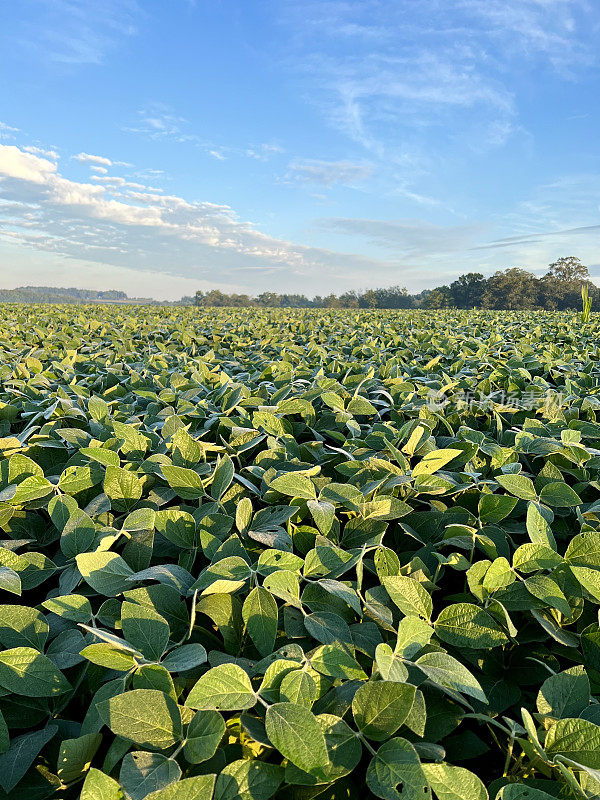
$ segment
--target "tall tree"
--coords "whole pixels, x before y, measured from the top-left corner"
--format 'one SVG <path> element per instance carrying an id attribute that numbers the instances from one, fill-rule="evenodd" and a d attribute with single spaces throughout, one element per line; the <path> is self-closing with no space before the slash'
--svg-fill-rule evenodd
<path id="1" fill-rule="evenodd" d="M 482 273 L 468 273 L 462 275 L 456 280 L 450 284 L 450 291 L 454 305 L 460 308 L 470 308 L 480 305 L 482 296 L 486 282 Z"/>
<path id="2" fill-rule="evenodd" d="M 538 303 L 538 281 L 533 274 L 523 269 L 516 267 L 497 272 L 487 281 L 482 300 L 482 305 L 487 308 L 496 309 L 507 309 L 530 308 L 535 307 Z"/>
<path id="3" fill-rule="evenodd" d="M 583 264 L 579 258 L 572 256 L 560 258 L 550 264 L 547 275 L 561 282 L 576 282 L 581 283 L 589 281 L 590 277 L 588 267 Z"/>

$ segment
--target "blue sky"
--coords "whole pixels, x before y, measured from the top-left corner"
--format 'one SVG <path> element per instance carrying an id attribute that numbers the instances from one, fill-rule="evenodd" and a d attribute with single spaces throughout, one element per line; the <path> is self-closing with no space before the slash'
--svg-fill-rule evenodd
<path id="1" fill-rule="evenodd" d="M 233 291 L 297 291 L 311 294 L 400 283 L 412 291 L 449 281 L 462 272 L 524 266 L 542 274 L 549 262 L 562 255 L 579 255 L 600 281 L 600 70 L 600 3 L 592 0 L 127 0 L 28 0 L 4 5 L 0 37 L 0 286 L 35 284 L 124 289 L 128 294 L 172 298 L 213 287 Z"/>

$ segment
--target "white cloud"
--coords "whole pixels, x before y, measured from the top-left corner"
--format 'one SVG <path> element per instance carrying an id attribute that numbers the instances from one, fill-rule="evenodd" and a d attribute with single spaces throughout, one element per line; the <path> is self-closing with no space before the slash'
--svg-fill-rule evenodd
<path id="1" fill-rule="evenodd" d="M 45 149 L 40 147 L 34 146 L 25 146 L 21 148 L 26 152 L 38 155 L 43 156 L 50 159 L 57 160 L 61 157 L 55 150 L 49 149 Z"/>
<path id="2" fill-rule="evenodd" d="M 250 223 L 241 221 L 230 207 L 206 202 L 190 202 L 179 196 L 162 194 L 121 178 L 95 175 L 95 183 L 84 183 L 71 180 L 58 173 L 56 164 L 14 147 L 0 145 L 0 190 L 10 208 L 0 206 L 0 229 L 4 238 L 41 251 L 144 271 L 163 272 L 215 282 L 235 288 L 243 286 L 251 269 L 253 291 L 257 285 L 267 289 L 274 274 L 282 289 L 292 289 L 309 276 L 316 290 L 342 275 L 349 281 L 356 280 L 364 270 L 386 269 L 386 261 L 295 244 L 263 234 Z M 133 191 L 138 185 L 142 191 Z"/>
<path id="3" fill-rule="evenodd" d="M 57 170 L 56 164 L 46 159 L 27 153 L 13 145 L 0 145 L 0 174 L 10 178 L 37 184 L 45 184 L 48 180 Z"/>
<path id="4" fill-rule="evenodd" d="M 100 175 L 104 175 L 108 173 L 108 171 L 105 167 L 96 165 L 90 165 L 90 170 Z"/>
<path id="5" fill-rule="evenodd" d="M 198 139 L 192 134 L 187 134 L 181 131 L 189 124 L 187 119 L 174 113 L 170 107 L 162 103 L 152 103 L 137 112 L 137 121 L 131 125 L 124 128 L 126 132 L 144 135 L 152 139 L 173 138 L 180 142 Z"/>
<path id="6" fill-rule="evenodd" d="M 287 176 L 288 179 L 296 179 L 302 182 L 330 187 L 339 184 L 352 186 L 362 182 L 369 178 L 373 173 L 373 165 L 366 163 L 356 163 L 347 160 L 331 161 L 312 159 L 295 159 L 289 164 Z"/>
<path id="7" fill-rule="evenodd" d="M 14 140 L 15 134 L 19 132 L 19 129 L 6 123 L 0 121 L 0 140 Z"/>
<path id="8" fill-rule="evenodd" d="M 88 163 L 103 166 L 110 166 L 114 163 L 111 160 L 105 157 L 96 155 L 89 154 L 82 152 L 72 157 L 73 159 L 83 163 Z"/>

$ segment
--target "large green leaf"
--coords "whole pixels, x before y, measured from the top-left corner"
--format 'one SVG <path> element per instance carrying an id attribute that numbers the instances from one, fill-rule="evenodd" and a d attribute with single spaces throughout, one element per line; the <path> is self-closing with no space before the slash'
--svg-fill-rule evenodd
<path id="1" fill-rule="evenodd" d="M 412 707 L 415 697 L 415 687 L 409 684 L 389 681 L 369 681 L 361 686 L 354 696 L 352 703 L 352 710 L 356 724 L 361 732 L 368 738 L 378 741 L 383 741 L 396 732 L 405 721 Z"/>
<path id="2" fill-rule="evenodd" d="M 266 733 L 274 747 L 293 764 L 305 772 L 309 772 L 326 766 L 329 760 L 324 736 L 321 726 L 312 712 L 305 708 L 291 703 L 277 703 L 270 706 L 267 710 L 265 721 Z"/>
<path id="3" fill-rule="evenodd" d="M 249 709 L 257 703 L 256 696 L 249 678 L 246 672 L 235 664 L 222 664 L 209 670 L 195 683 L 188 695 L 185 705 L 198 710 L 223 710 L 228 711 Z"/>
<path id="4" fill-rule="evenodd" d="M 153 689 L 136 689 L 115 696 L 98 704 L 98 711 L 105 724 L 117 735 L 130 739 L 139 746 L 158 750 L 165 749 L 176 743 L 182 736 L 181 716 L 177 705 L 172 698 L 160 691 Z"/>

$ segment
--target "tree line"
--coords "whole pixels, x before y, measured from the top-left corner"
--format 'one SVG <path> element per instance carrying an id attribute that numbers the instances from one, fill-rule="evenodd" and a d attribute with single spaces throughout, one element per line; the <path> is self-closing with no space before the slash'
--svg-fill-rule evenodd
<path id="1" fill-rule="evenodd" d="M 331 308 L 372 308 L 379 309 L 442 308 L 529 309 L 565 310 L 581 308 L 581 289 L 586 284 L 595 306 L 600 296 L 600 290 L 591 281 L 588 268 L 575 256 L 560 258 L 549 265 L 547 272 L 541 278 L 522 268 L 514 267 L 498 271 L 486 279 L 482 273 L 472 272 L 464 274 L 451 283 L 410 295 L 406 289 L 397 285 L 389 287 L 345 292 L 339 295 L 316 296 L 311 299 L 302 294 L 280 294 L 273 292 L 264 292 L 256 296 L 245 294 L 227 294 L 217 290 L 195 292 L 194 305 L 202 307 L 228 306 L 239 307 Z"/>

